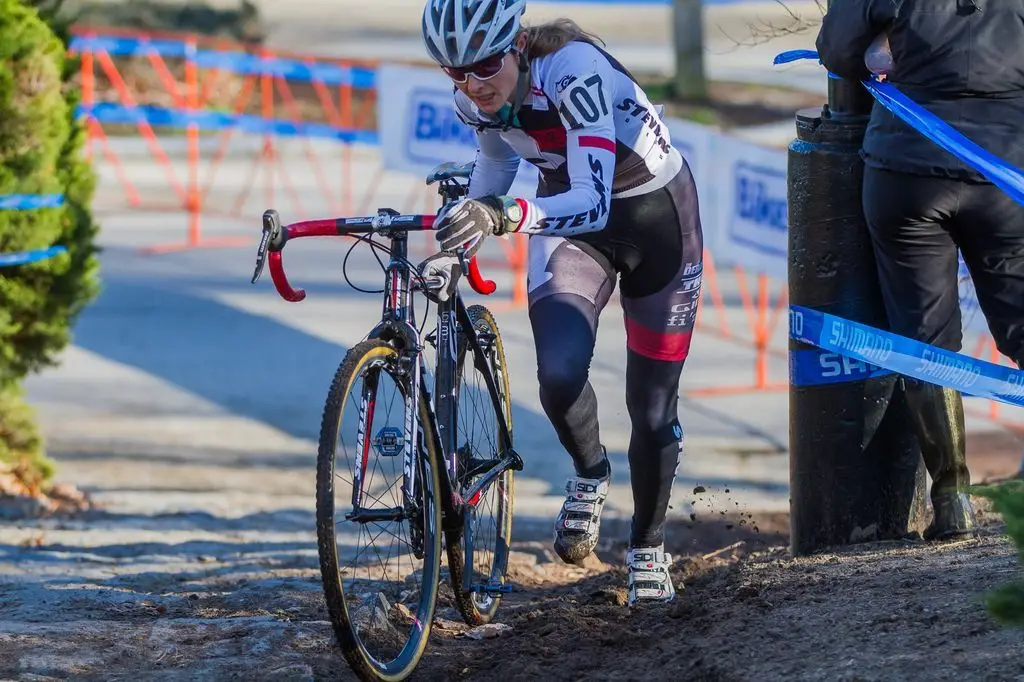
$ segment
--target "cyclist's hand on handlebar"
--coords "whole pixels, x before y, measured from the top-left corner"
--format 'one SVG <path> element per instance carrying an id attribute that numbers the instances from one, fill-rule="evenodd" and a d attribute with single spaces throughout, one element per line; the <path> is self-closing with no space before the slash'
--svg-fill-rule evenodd
<path id="1" fill-rule="evenodd" d="M 465 199 L 445 206 L 438 215 L 435 225 L 436 237 L 442 251 L 452 251 L 458 247 L 466 246 L 466 258 L 472 258 L 482 246 L 483 241 L 487 236 L 504 234 L 506 230 L 506 212 L 501 198 L 491 195 L 475 199 Z"/>
<path id="2" fill-rule="evenodd" d="M 441 252 L 426 259 L 419 265 L 418 270 L 423 278 L 439 277 L 445 282 L 444 286 L 432 289 L 431 293 L 441 302 L 447 301 L 455 292 L 457 285 L 456 271 L 462 267 L 458 255 L 448 252 Z"/>

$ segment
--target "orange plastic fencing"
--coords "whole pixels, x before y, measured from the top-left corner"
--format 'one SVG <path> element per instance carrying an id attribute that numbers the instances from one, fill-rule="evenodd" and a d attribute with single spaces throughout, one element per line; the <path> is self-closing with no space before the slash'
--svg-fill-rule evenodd
<path id="1" fill-rule="evenodd" d="M 278 152 L 280 138 L 291 138 L 304 148 L 303 166 L 315 176 L 317 199 L 326 200 L 330 209 L 340 214 L 354 210 L 352 144 L 376 144 L 374 72 L 370 65 L 249 48 L 237 43 L 188 35 L 142 33 L 78 26 L 70 49 L 81 56 L 82 101 L 79 114 L 85 118 L 88 137 L 87 152 L 92 157 L 94 144 L 114 170 L 130 208 L 184 210 L 190 215 L 186 238 L 183 243 L 151 246 L 150 251 L 218 245 L 202 236 L 201 215 L 214 214 L 242 217 L 244 204 L 262 176 L 263 200 L 267 206 L 275 205 L 283 191 L 297 217 L 306 217 L 305 204 Z M 232 142 L 241 132 L 261 138 L 259 149 L 248 165 L 248 173 L 232 201 L 210 201 L 222 173 L 221 167 Z M 151 159 L 163 168 L 164 184 L 149 195 L 143 193 L 112 142 L 111 127 L 123 139 L 127 130 L 144 144 Z M 173 162 L 166 146 L 185 138 L 184 170 Z M 329 166 L 324 163 L 324 148 L 341 152 Z M 321 144 L 324 139 L 341 145 Z"/>
<path id="2" fill-rule="evenodd" d="M 88 156 L 98 151 L 115 175 L 128 208 L 187 212 L 188 223 L 184 241 L 146 246 L 144 252 L 153 253 L 212 246 L 231 246 L 250 239 L 207 237 L 203 231 L 203 215 L 253 220 L 264 209 L 284 201 L 282 212 L 301 219 L 318 215 L 364 215 L 383 205 L 403 211 L 435 212 L 439 201 L 434 188 L 425 186 L 422 178 L 398 179 L 368 153 L 356 160 L 360 148 L 376 146 L 376 70 L 373 62 L 317 58 L 251 47 L 231 41 L 170 33 L 143 33 L 77 25 L 71 51 L 80 55 L 82 100 L 79 112 L 86 122 Z M 502 242 L 502 257 L 490 255 L 481 266 L 508 268 L 514 273 L 513 304 L 526 303 L 526 240 L 515 238 Z M 143 148 L 147 169 L 126 161 L 127 140 Z M 162 174 L 142 189 L 138 176 L 152 171 L 155 162 Z M 404 203 L 396 204 L 395 190 L 409 181 Z M 239 146 L 246 157 L 238 164 Z M 260 202 L 258 211 L 250 202 Z"/>
<path id="3" fill-rule="evenodd" d="M 788 320 L 788 295 L 786 283 L 773 282 L 765 272 L 751 275 L 739 265 L 732 267 L 733 284 L 739 297 L 744 319 L 740 324 L 730 323 L 729 308 L 723 290 L 723 276 L 728 277 L 729 273 L 718 270 L 712 251 L 705 250 L 702 290 L 694 334 L 710 334 L 718 338 L 750 349 L 752 353 L 751 362 L 752 377 L 750 383 L 728 384 L 687 389 L 686 394 L 692 397 L 712 397 L 788 390 L 788 381 L 772 381 L 770 377 L 771 360 L 776 358 L 775 366 L 787 367 L 788 349 L 773 346 L 772 342 L 782 320 Z"/>

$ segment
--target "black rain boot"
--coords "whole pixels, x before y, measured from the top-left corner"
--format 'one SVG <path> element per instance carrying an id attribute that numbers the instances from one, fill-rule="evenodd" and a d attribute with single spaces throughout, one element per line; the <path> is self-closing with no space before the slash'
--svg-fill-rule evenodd
<path id="1" fill-rule="evenodd" d="M 966 460 L 966 439 L 962 398 L 958 391 L 909 379 L 905 380 L 907 399 L 925 464 L 932 479 L 931 497 L 935 519 L 924 532 L 924 540 L 945 540 L 973 536 L 976 531 L 976 520 L 972 504 L 966 491 L 971 482 Z"/>

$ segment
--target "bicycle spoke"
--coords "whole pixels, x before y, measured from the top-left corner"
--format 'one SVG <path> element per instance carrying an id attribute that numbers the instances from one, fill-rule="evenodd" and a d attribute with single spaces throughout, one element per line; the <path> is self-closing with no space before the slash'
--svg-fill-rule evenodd
<path id="1" fill-rule="evenodd" d="M 467 333 L 478 333 L 478 339 L 486 340 L 486 348 L 482 348 L 485 360 L 478 365 L 470 344 L 466 343 L 458 371 L 457 442 L 461 463 L 459 485 L 463 496 L 485 476 L 491 476 L 488 482 L 468 499 L 467 517 L 461 540 L 449 540 L 449 563 L 458 586 L 455 598 L 465 619 L 472 624 L 487 623 L 494 615 L 501 596 L 495 590 L 505 584 L 506 555 L 502 552 L 509 540 L 511 507 L 508 503 L 514 473 L 507 469 L 494 473 L 494 466 L 504 453 L 501 426 L 506 417 L 508 385 L 501 366 L 503 357 L 499 336 L 489 313 L 480 306 L 473 306 L 467 311 L 474 327 Z M 488 373 L 497 387 L 499 404 L 495 403 L 488 387 Z"/>

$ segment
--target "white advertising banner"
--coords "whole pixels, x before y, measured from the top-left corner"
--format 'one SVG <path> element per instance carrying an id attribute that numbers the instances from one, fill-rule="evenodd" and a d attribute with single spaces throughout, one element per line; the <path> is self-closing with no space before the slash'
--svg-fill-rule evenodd
<path id="1" fill-rule="evenodd" d="M 975 287 L 961 255 L 959 261 L 958 286 L 962 317 L 963 330 L 978 333 L 989 333 L 988 323 L 980 307 Z"/>
<path id="2" fill-rule="evenodd" d="M 710 174 L 715 193 L 714 245 L 716 262 L 739 265 L 753 272 L 762 273 L 785 280 L 787 276 L 788 216 L 787 191 L 787 152 L 781 150 L 758 146 L 739 139 L 719 134 L 712 140 L 712 156 L 714 164 Z"/>
<path id="3" fill-rule="evenodd" d="M 701 217 L 705 248 L 715 252 L 716 246 L 715 239 L 718 233 L 716 229 L 717 217 L 715 212 L 716 198 L 712 172 L 716 162 L 712 156 L 712 145 L 717 134 L 713 129 L 688 121 L 668 117 L 665 122 L 669 130 L 672 145 L 677 148 L 685 159 L 694 177 L 698 195 L 698 207 Z"/>

